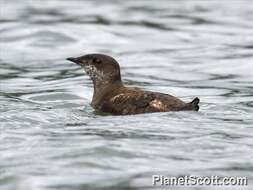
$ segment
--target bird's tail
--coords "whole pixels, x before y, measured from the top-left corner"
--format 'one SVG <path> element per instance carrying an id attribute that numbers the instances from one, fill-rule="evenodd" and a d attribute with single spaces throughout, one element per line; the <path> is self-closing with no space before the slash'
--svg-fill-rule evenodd
<path id="1" fill-rule="evenodd" d="M 198 111 L 199 109 L 199 105 L 198 105 L 200 101 L 198 97 L 194 98 L 190 103 L 188 103 L 190 106 L 192 111 L 193 110 Z"/>

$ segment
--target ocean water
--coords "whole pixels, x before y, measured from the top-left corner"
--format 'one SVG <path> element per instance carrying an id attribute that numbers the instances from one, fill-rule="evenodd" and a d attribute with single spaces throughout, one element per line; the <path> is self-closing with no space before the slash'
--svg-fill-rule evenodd
<path id="1" fill-rule="evenodd" d="M 192 0 L 120 0 L 105 1 L 93 0 L 43 0 L 0 0 L 0 190 L 88 190 L 103 189 L 114 190 L 181 189 L 203 190 L 222 189 L 253 189 L 253 27 L 253 2 L 249 0 L 214 0 L 210 1 Z M 200 112 L 178 112 L 145 114 L 126 116 L 104 116 L 95 114 L 90 105 L 93 89 L 91 81 L 80 67 L 64 59 L 71 56 L 77 56 L 94 52 L 109 54 L 117 59 L 121 66 L 122 78 L 126 85 L 172 94 L 190 102 L 195 96 L 201 99 Z M 152 186 L 152 175 L 161 175 L 173 177 L 194 176 L 247 177 L 248 186 L 216 186 Z"/>

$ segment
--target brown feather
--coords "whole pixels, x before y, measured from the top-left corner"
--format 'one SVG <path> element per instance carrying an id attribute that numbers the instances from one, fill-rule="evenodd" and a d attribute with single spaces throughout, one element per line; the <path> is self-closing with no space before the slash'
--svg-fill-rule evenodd
<path id="1" fill-rule="evenodd" d="M 141 90 L 137 89 L 128 88 L 123 86 L 123 87 L 115 89 L 115 90 L 108 93 L 102 101 L 101 104 L 102 105 L 100 109 L 104 112 L 108 112 L 117 115 L 122 115 L 135 114 L 155 112 L 164 112 L 173 111 L 188 110 L 188 104 L 184 102 L 173 96 L 161 93 L 146 91 Z"/>

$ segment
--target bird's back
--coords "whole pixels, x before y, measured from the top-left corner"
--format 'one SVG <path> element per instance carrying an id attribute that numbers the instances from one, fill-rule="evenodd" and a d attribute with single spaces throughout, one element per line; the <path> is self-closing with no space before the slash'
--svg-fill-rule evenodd
<path id="1" fill-rule="evenodd" d="M 123 87 L 109 93 L 104 97 L 100 103 L 99 110 L 105 112 L 117 115 L 140 114 L 140 113 L 163 112 L 174 111 L 193 110 L 197 111 L 199 101 L 197 97 L 191 103 L 186 103 L 179 99 L 175 97 L 170 95 L 157 92 L 146 91 L 140 90 L 142 89 L 134 88 Z"/>

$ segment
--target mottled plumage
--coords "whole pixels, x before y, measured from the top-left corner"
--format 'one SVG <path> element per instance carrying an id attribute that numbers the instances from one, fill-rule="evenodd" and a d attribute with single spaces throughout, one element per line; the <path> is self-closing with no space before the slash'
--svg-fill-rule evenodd
<path id="1" fill-rule="evenodd" d="M 173 96 L 166 94 L 156 92 L 146 91 L 136 88 L 125 87 L 121 80 L 120 69 L 119 65 L 116 60 L 109 56 L 100 54 L 90 54 L 76 58 L 68 58 L 68 60 L 72 61 L 82 66 L 92 79 L 94 86 L 94 92 L 92 101 L 91 105 L 95 110 L 113 114 L 116 115 L 123 115 L 156 112 L 180 111 L 187 110 L 191 110 L 198 111 L 199 107 L 198 105 L 200 99 L 196 98 L 191 102 L 186 103 L 179 99 Z"/>

